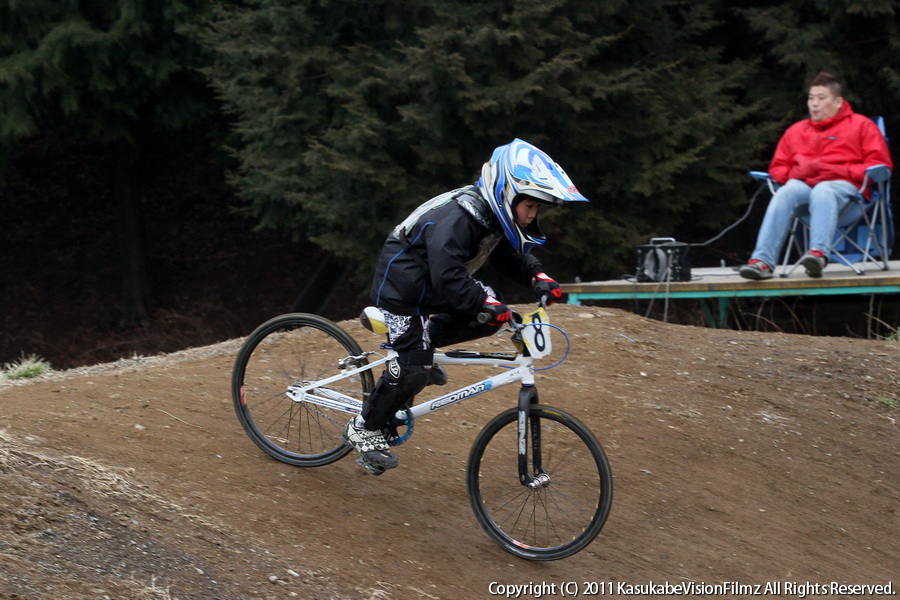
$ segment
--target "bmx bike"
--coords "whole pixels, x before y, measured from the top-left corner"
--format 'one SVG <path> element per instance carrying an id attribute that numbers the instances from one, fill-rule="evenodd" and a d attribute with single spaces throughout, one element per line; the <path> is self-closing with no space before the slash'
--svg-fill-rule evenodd
<path id="1" fill-rule="evenodd" d="M 582 422 L 562 410 L 539 404 L 534 372 L 555 367 L 568 356 L 569 340 L 562 329 L 550 324 L 545 307 L 521 315 L 514 311 L 508 329 L 514 350 L 499 352 L 452 350 L 434 353 L 434 365 L 495 366 L 497 374 L 399 410 L 385 438 L 392 447 L 408 441 L 417 418 L 512 383 L 521 383 L 517 404 L 490 420 L 474 440 L 467 462 L 467 491 L 476 519 L 489 536 L 506 551 L 529 560 L 556 560 L 575 554 L 591 543 L 603 527 L 612 503 L 612 478 L 609 463 L 598 440 Z M 300 467 L 318 467 L 337 461 L 352 451 L 340 438 L 347 420 L 360 413 L 364 400 L 376 384 L 373 371 L 398 356 L 388 343 L 364 352 L 354 338 L 334 322 L 312 314 L 294 313 L 273 317 L 248 335 L 237 355 L 232 374 L 232 394 L 235 411 L 246 433 L 260 449 L 281 462 Z M 536 369 L 534 361 L 551 355 L 551 328 L 564 334 L 566 353 L 552 365 Z M 380 310 L 369 306 L 360 320 L 375 333 L 387 333 Z"/>

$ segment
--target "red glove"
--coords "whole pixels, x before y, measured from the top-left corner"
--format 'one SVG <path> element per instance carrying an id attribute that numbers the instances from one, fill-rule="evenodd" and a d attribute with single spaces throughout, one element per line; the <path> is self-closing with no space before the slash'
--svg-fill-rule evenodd
<path id="1" fill-rule="evenodd" d="M 539 301 L 544 301 L 547 306 L 561 300 L 563 293 L 559 284 L 545 273 L 541 272 L 536 275 L 531 282 Z"/>
<path id="2" fill-rule="evenodd" d="M 511 318 L 511 313 L 508 307 L 491 296 L 488 296 L 485 301 L 482 308 L 482 313 L 488 316 L 487 324 L 492 325 L 499 325 L 504 322 L 508 322 Z"/>

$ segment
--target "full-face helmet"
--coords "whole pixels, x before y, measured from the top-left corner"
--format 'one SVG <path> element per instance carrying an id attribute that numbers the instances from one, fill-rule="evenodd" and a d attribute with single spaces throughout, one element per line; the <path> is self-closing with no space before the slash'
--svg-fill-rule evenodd
<path id="1" fill-rule="evenodd" d="M 510 143 L 495 149 L 490 160 L 483 165 L 481 177 L 476 184 L 482 192 L 499 222 L 508 241 L 522 254 L 527 254 L 533 248 L 544 244 L 546 240 L 536 217 L 527 227 L 522 227 L 516 219 L 515 204 L 524 197 L 547 204 L 556 205 L 571 201 L 589 201 L 576 188 L 563 169 L 546 154 L 534 146 L 520 139 L 515 139 Z"/>

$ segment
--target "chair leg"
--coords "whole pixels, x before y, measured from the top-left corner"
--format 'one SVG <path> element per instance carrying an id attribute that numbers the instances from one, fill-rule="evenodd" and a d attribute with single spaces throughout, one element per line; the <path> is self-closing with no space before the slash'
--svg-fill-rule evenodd
<path id="1" fill-rule="evenodd" d="M 795 217 L 791 227 L 789 238 L 785 246 L 784 255 L 782 261 L 780 277 L 787 278 L 798 268 L 800 259 L 804 253 L 803 247 L 808 247 L 808 225 L 799 218 Z M 792 250 L 796 250 L 798 257 L 795 262 L 789 264 L 789 261 Z M 803 239 L 799 240 L 796 232 L 801 231 Z M 801 241 L 803 242 L 801 247 Z"/>
<path id="2" fill-rule="evenodd" d="M 856 275 L 865 275 L 867 263 L 871 263 L 881 270 L 889 270 L 889 220 L 891 216 L 884 199 L 876 200 L 874 206 L 867 205 L 865 200 L 860 197 L 846 207 L 842 215 L 855 206 L 860 209 L 860 216 L 854 223 L 837 229 L 829 260 L 848 266 Z M 785 248 L 781 265 L 776 268 L 780 271 L 779 276 L 783 278 L 790 277 L 800 264 L 800 260 L 810 246 L 809 224 L 800 217 L 795 217 Z M 858 227 L 865 227 L 866 242 L 861 246 L 856 239 Z M 798 256 L 794 262 L 790 262 L 791 254 L 795 249 Z M 860 257 L 855 261 L 851 261 L 845 254 Z"/>
<path id="3" fill-rule="evenodd" d="M 871 263 L 881 270 L 888 270 L 888 247 L 887 212 L 880 200 L 873 208 L 871 216 L 861 198 L 857 202 L 861 211 L 861 215 L 857 222 L 848 227 L 837 229 L 834 246 L 838 247 L 842 243 L 846 248 L 842 251 L 836 250 L 832 253 L 839 261 L 848 266 L 858 275 L 865 275 L 867 263 Z M 849 234 L 854 233 L 861 226 L 865 226 L 866 238 L 864 248 Z M 850 262 L 844 255 L 847 251 L 848 246 L 861 256 L 855 264 Z"/>

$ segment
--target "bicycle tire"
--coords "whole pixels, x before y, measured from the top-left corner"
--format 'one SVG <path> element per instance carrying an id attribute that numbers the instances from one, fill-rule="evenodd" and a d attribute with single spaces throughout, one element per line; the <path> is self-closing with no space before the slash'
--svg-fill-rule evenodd
<path id="1" fill-rule="evenodd" d="M 292 313 L 275 317 L 262 324 L 247 337 L 237 354 L 232 373 L 232 399 L 237 416 L 246 433 L 260 449 L 279 461 L 296 466 L 314 467 L 329 464 L 345 456 L 352 449 L 341 441 L 341 432 L 353 413 L 302 401 L 295 401 L 286 395 L 288 386 L 303 381 L 312 381 L 339 374 L 338 361 L 349 356 L 359 356 L 363 353 L 356 341 L 346 332 L 330 320 L 312 314 Z M 374 380 L 370 370 L 337 382 L 330 387 L 362 401 L 374 386 Z M 356 365 L 368 364 L 364 357 Z"/>
<path id="2" fill-rule="evenodd" d="M 520 484 L 516 458 L 518 409 L 514 408 L 501 413 L 484 427 L 474 442 L 467 464 L 467 488 L 472 508 L 480 525 L 493 540 L 510 553 L 529 560 L 557 560 L 578 553 L 594 540 L 604 525 L 612 504 L 612 478 L 610 466 L 601 445 L 587 427 L 566 412 L 543 405 L 531 405 L 529 409 L 529 433 L 527 437 L 531 445 L 533 427 L 539 426 L 543 469 L 550 477 L 549 486 L 533 489 Z M 534 448 L 529 448 L 529 458 Z"/>

